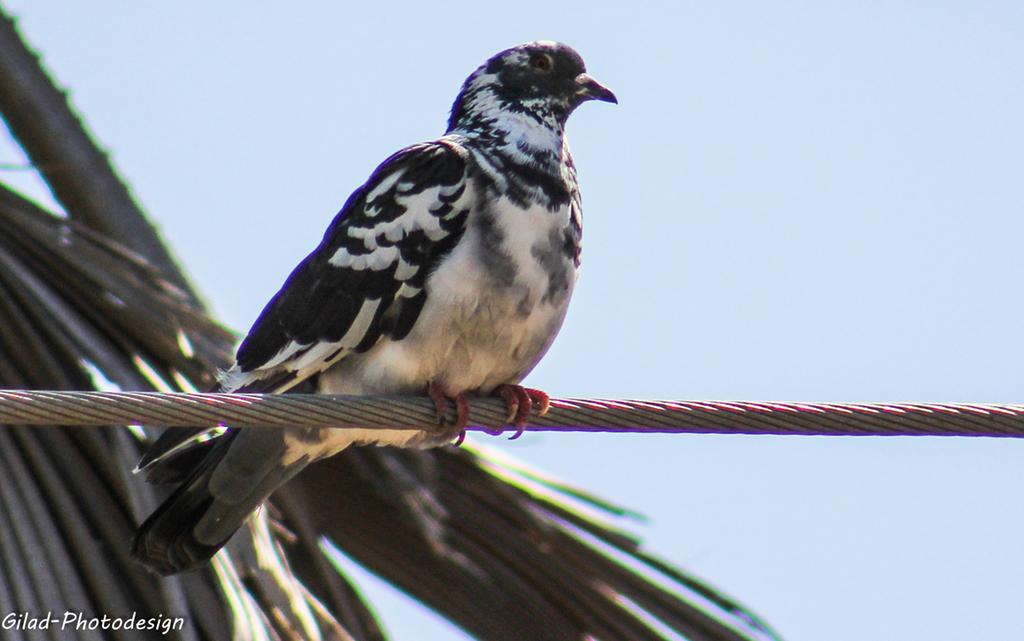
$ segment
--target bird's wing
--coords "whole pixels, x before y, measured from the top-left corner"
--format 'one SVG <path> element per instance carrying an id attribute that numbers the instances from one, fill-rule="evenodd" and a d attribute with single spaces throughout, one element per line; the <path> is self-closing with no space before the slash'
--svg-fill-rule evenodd
<path id="1" fill-rule="evenodd" d="M 401 340 L 413 327 L 426 299 L 424 282 L 429 271 L 461 238 L 474 193 L 467 175 L 468 151 L 455 143 L 444 139 L 405 148 L 383 162 L 364 185 L 353 193 L 328 228 L 320 245 L 293 270 L 286 282 L 261 313 L 236 353 L 236 364 L 221 377 L 220 391 L 285 392 L 354 352 L 366 351 L 383 336 Z M 163 459 L 176 457 L 192 449 L 201 430 L 168 430 L 156 441 L 137 466 L 140 471 Z"/>
<path id="2" fill-rule="evenodd" d="M 320 245 L 299 264 L 259 317 L 236 353 L 236 366 L 226 374 L 222 384 L 230 391 L 283 391 L 353 352 L 366 351 L 385 335 L 398 340 L 411 331 L 425 300 L 424 282 L 429 269 L 451 250 L 462 235 L 472 196 L 466 175 L 467 152 L 453 143 L 439 141 L 406 148 L 385 161 L 351 197 L 329 227 Z"/>

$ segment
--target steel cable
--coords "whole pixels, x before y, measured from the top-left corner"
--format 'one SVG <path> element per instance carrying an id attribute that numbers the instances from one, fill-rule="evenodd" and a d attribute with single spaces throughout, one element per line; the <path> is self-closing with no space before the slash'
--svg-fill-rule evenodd
<path id="1" fill-rule="evenodd" d="M 936 403 L 822 403 L 792 402 L 553 399 L 547 415 L 531 417 L 527 431 L 808 435 L 998 436 L 1024 437 L 1024 404 Z M 440 432 L 433 403 L 424 397 L 228 394 L 201 394 L 138 392 L 89 392 L 0 390 L 0 423 L 26 425 L 95 426 L 118 424 L 140 424 L 156 426 L 309 427 L 418 429 Z M 475 398 L 470 401 L 469 428 L 494 432 L 502 427 L 507 412 L 503 402 L 495 398 Z"/>

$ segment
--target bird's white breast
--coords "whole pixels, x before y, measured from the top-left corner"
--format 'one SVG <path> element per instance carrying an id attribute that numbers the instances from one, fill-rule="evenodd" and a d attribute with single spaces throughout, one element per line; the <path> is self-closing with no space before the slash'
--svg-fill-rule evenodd
<path id="1" fill-rule="evenodd" d="M 420 392 L 428 382 L 436 382 L 452 394 L 463 391 L 488 393 L 502 383 L 518 383 L 547 350 L 562 323 L 575 279 L 575 265 L 560 246 L 563 230 L 569 225 L 569 206 L 553 211 L 541 206 L 521 208 L 502 197 L 486 208 L 473 207 L 464 237 L 426 280 L 427 301 L 410 334 L 400 341 L 384 339 L 365 354 L 350 356 L 324 375 L 320 390 L 336 393 L 375 393 Z"/>

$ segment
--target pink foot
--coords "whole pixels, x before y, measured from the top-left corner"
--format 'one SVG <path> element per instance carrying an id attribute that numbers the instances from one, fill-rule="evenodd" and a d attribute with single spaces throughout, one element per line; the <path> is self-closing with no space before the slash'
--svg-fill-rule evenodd
<path id="1" fill-rule="evenodd" d="M 453 396 L 449 395 L 438 385 L 434 383 L 429 383 L 426 388 L 425 394 L 430 397 L 434 404 L 438 425 L 447 425 L 448 405 L 449 400 L 454 402 L 456 410 L 456 418 L 454 423 L 451 427 L 453 433 L 457 432 L 455 446 L 461 445 L 465 438 L 465 428 L 468 421 L 469 405 L 463 393 L 459 393 Z"/>
<path id="2" fill-rule="evenodd" d="M 498 396 L 504 400 L 508 409 L 507 421 L 517 430 L 509 440 L 514 440 L 520 437 L 524 432 L 534 405 L 537 405 L 537 416 L 543 416 L 550 408 L 549 396 L 543 391 L 517 385 L 505 384 L 497 387 L 494 391 L 494 395 Z"/>

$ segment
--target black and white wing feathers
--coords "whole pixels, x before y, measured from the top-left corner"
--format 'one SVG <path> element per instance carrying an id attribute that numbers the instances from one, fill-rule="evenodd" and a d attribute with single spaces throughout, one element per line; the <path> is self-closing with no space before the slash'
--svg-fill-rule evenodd
<path id="1" fill-rule="evenodd" d="M 238 350 L 235 367 L 226 373 L 221 386 L 230 391 L 284 391 L 352 353 L 368 350 L 383 336 L 399 340 L 411 330 L 425 301 L 424 282 L 429 271 L 456 245 L 463 232 L 473 192 L 467 179 L 467 152 L 455 143 L 443 139 L 406 148 L 387 159 L 349 199 L 329 227 L 320 245 L 296 267 L 276 296 L 266 306 Z"/>
<path id="2" fill-rule="evenodd" d="M 413 327 L 426 299 L 424 285 L 427 274 L 461 239 L 474 193 L 467 175 L 468 152 L 453 141 L 443 139 L 406 148 L 387 158 L 351 196 L 329 226 L 319 246 L 295 268 L 282 287 L 264 309 L 237 351 L 235 365 L 222 375 L 218 391 L 279 393 L 291 389 L 350 354 L 367 350 L 383 336 L 401 340 Z M 154 442 L 138 465 L 153 482 L 179 481 L 180 471 L 190 469 L 195 461 L 181 455 L 194 451 L 205 428 L 167 430 Z M 206 448 L 194 454 L 201 458 Z"/>

